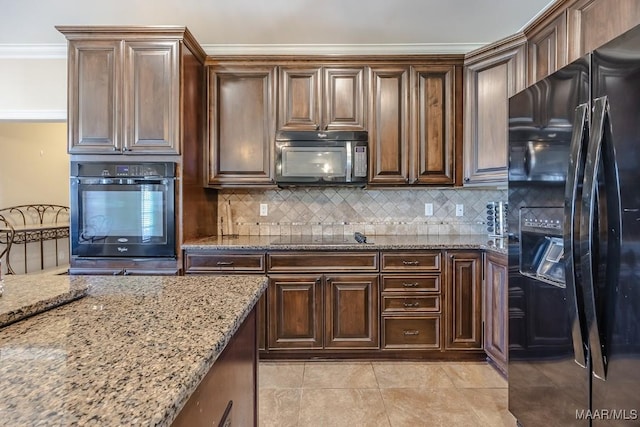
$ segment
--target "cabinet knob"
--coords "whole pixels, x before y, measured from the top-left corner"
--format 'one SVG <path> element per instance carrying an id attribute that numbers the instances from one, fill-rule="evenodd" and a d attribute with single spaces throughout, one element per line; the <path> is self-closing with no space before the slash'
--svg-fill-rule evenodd
<path id="1" fill-rule="evenodd" d="M 470 178 L 469 177 L 465 177 L 464 180 L 464 182 L 469 182 L 470 180 Z"/>

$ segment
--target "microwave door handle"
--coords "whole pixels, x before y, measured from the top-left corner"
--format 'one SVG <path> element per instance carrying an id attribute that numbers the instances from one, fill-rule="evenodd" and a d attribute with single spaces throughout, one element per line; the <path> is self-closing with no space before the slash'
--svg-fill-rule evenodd
<path id="1" fill-rule="evenodd" d="M 607 360 L 606 341 L 600 331 L 601 324 L 598 320 L 598 315 L 612 314 L 604 312 L 598 313 L 596 306 L 605 307 L 613 301 L 608 295 L 614 292 L 618 285 L 621 229 L 620 189 L 608 111 L 609 107 L 607 97 L 594 99 L 593 116 L 593 124 L 586 161 L 581 212 L 580 227 L 582 239 L 581 244 L 581 266 L 582 270 L 585 313 L 589 343 L 590 344 L 593 375 L 602 380 L 606 380 Z M 595 282 L 601 277 L 595 277 L 594 264 L 594 215 L 599 207 L 597 201 L 598 179 L 601 165 L 605 188 L 600 196 L 600 201 L 604 196 L 606 212 L 598 218 L 607 222 L 607 241 L 604 282 L 605 286 L 600 288 L 598 305 L 596 305 Z M 600 248 L 599 253 L 605 248 Z M 600 238 L 598 244 L 602 244 Z"/>
<path id="2" fill-rule="evenodd" d="M 352 170 L 353 166 L 352 151 L 352 145 L 351 141 L 346 141 L 345 145 L 346 157 L 346 163 L 345 178 L 346 182 L 352 182 Z"/>
<path id="3" fill-rule="evenodd" d="M 588 123 L 587 114 L 589 105 L 585 103 L 578 106 L 575 111 L 574 125 L 570 148 L 569 168 L 565 190 L 563 244 L 565 263 L 565 276 L 566 292 L 575 362 L 585 369 L 587 365 L 584 346 L 584 337 L 578 313 L 578 302 L 576 276 L 576 263 L 577 259 L 576 244 L 576 219 L 578 196 L 578 183 L 582 178 L 585 159 L 585 149 L 588 138 Z"/>

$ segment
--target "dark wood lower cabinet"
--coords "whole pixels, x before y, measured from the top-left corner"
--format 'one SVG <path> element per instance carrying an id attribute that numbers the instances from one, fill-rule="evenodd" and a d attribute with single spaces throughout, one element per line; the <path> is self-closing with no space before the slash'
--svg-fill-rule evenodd
<path id="1" fill-rule="evenodd" d="M 258 360 L 256 328 L 257 315 L 255 307 L 250 313 L 182 409 L 173 423 L 172 427 L 229 426 L 258 426 L 258 401 L 257 378 Z"/>
<path id="2" fill-rule="evenodd" d="M 484 320 L 485 329 L 484 340 L 484 347 L 488 357 L 505 375 L 507 371 L 508 345 L 508 304 L 507 300 L 508 294 L 508 267 L 507 256 L 505 255 L 488 252 L 485 257 L 485 282 L 484 305 L 485 309 Z"/>
<path id="3" fill-rule="evenodd" d="M 480 360 L 484 357 L 482 337 L 482 251 L 395 250 L 331 251 L 278 250 L 272 251 L 202 250 L 190 250 L 183 256 L 186 274 L 263 274 L 269 277 L 269 287 L 257 305 L 258 329 L 258 346 L 261 359 L 361 358 L 382 359 L 451 359 Z"/>
<path id="4" fill-rule="evenodd" d="M 325 292 L 325 339 L 324 344 L 325 348 L 366 348 L 377 349 L 379 345 L 378 319 L 379 315 L 378 302 L 378 275 L 341 275 L 327 277 L 324 284 Z"/>
<path id="5" fill-rule="evenodd" d="M 377 349 L 379 345 L 378 275 L 343 275 L 326 276 L 322 275 L 271 275 L 269 282 L 268 317 L 268 350 L 295 349 L 360 349 L 364 348 Z"/>
<path id="6" fill-rule="evenodd" d="M 448 259 L 447 275 L 445 295 L 446 302 L 445 349 L 476 350 L 483 348 L 482 331 L 482 254 L 478 251 L 452 251 L 447 253 Z"/>
<path id="7" fill-rule="evenodd" d="M 322 348 L 323 319 L 322 314 L 322 275 L 297 275 L 293 276 L 281 275 L 274 275 L 269 278 L 268 293 L 268 349 L 318 349 Z"/>
<path id="8" fill-rule="evenodd" d="M 440 315 L 431 315 L 427 316 L 408 316 L 386 317 L 382 317 L 383 331 L 383 349 L 406 350 L 414 350 L 418 349 L 425 350 L 438 350 L 441 348 L 440 331 Z"/>

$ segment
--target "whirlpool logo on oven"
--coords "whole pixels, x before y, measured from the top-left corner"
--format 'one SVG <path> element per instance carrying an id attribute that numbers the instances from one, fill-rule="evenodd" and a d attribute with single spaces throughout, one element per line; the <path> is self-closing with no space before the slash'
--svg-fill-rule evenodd
<path id="1" fill-rule="evenodd" d="M 117 247 L 118 252 L 123 253 L 128 251 L 128 248 L 126 247 Z"/>

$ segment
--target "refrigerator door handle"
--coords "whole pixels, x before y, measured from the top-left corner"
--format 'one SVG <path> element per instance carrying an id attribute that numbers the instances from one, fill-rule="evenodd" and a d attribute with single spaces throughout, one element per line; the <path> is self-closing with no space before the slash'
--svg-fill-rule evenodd
<path id="1" fill-rule="evenodd" d="M 593 100 L 593 123 L 586 160 L 580 220 L 581 248 L 581 262 L 585 316 L 591 356 L 593 375 L 602 380 L 606 380 L 607 364 L 607 337 L 602 335 L 601 327 L 605 327 L 604 323 L 599 322 L 598 316 L 607 314 L 610 318 L 612 313 L 598 312 L 597 307 L 607 307 L 606 294 L 618 287 L 621 227 L 620 188 L 609 114 L 609 104 L 606 96 Z M 598 216 L 598 221 L 606 221 L 606 247 L 594 247 L 594 227 L 600 225 L 595 222 L 598 198 L 605 203 L 605 211 Z M 594 257 L 606 253 L 603 273 L 601 264 L 594 267 Z M 599 187 L 598 177 L 600 174 L 604 180 L 604 187 Z M 597 244 L 602 245 L 601 238 Z"/>
<path id="2" fill-rule="evenodd" d="M 577 241 L 579 223 L 576 219 L 580 207 L 578 199 L 578 184 L 583 178 L 586 147 L 589 135 L 587 114 L 589 106 L 585 103 L 578 106 L 575 111 L 574 126 L 571 141 L 571 148 L 566 186 L 565 186 L 563 246 L 564 250 L 565 274 L 566 294 L 574 353 L 576 363 L 586 369 L 587 363 L 585 352 L 585 342 L 578 310 L 577 279 L 577 263 L 579 263 Z"/>

